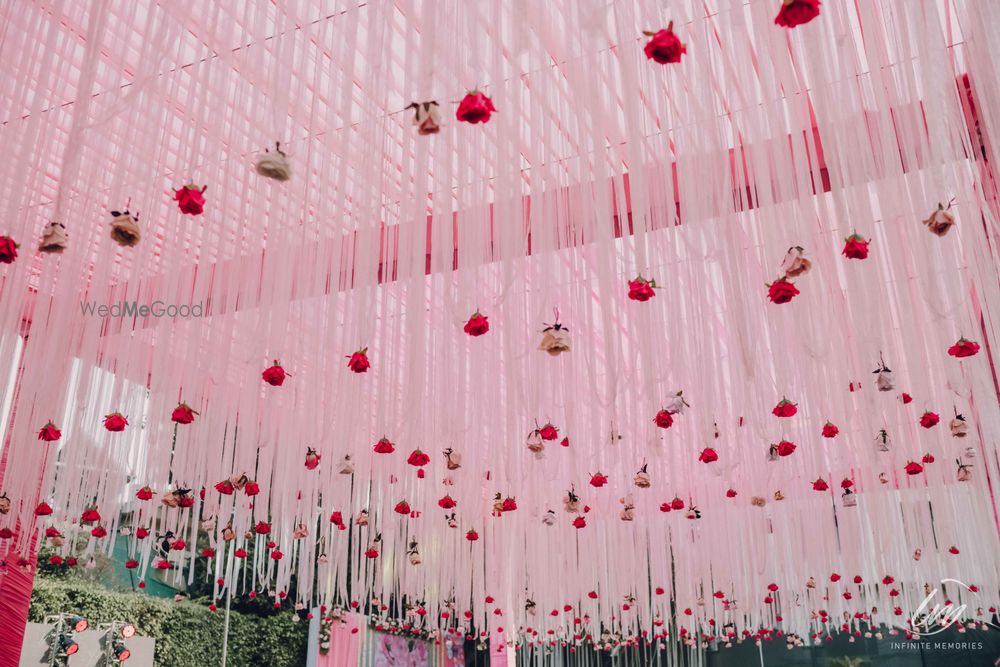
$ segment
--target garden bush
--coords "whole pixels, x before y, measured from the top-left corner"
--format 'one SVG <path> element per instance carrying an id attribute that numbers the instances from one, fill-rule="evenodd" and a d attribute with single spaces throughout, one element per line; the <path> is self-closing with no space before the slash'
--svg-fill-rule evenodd
<path id="1" fill-rule="evenodd" d="M 206 606 L 185 600 L 178 602 L 150 597 L 139 593 L 109 591 L 98 583 L 83 580 L 36 577 L 28 619 L 40 623 L 47 614 L 74 613 L 85 617 L 93 624 L 121 619 L 133 623 L 138 634 L 156 639 L 155 664 L 159 667 L 186 667 L 220 663 L 223 642 L 224 612 L 212 613 Z M 298 667 L 305 664 L 308 629 L 308 621 L 294 623 L 290 613 L 262 616 L 231 612 L 230 623 L 228 665 L 243 667 L 250 665 L 266 665 L 270 667 Z"/>

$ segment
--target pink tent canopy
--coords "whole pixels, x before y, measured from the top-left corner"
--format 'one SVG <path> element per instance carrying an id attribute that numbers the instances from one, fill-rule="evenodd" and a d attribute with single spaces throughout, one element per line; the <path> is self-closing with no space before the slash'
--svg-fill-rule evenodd
<path id="1" fill-rule="evenodd" d="M 994 360 L 1000 304 L 997 192 L 1000 4 L 965 0 L 846 2 L 798 0 L 488 2 L 356 1 L 61 3 L 29 0 L 2 5 L 0 132 L 8 156 L 0 168 L 0 342 L 0 489 L 10 506 L 0 517 L 2 643 L 18 644 L 37 553 L 84 562 L 123 541 L 139 580 L 157 568 L 179 587 L 197 575 L 219 580 L 214 597 L 275 594 L 276 604 L 365 612 L 376 624 L 405 624 L 432 638 L 470 631 L 506 638 L 516 650 L 558 642 L 634 644 L 669 637 L 690 648 L 783 635 L 792 646 L 840 633 L 928 633 L 918 612 L 930 589 L 964 606 L 962 623 L 988 622 L 1000 598 L 997 498 L 1000 415 Z"/>

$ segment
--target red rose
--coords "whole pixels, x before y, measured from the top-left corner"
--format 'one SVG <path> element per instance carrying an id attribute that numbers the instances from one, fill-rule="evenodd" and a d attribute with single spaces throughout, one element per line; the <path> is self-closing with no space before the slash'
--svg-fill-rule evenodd
<path id="1" fill-rule="evenodd" d="M 49 557 L 48 562 L 51 565 L 56 566 L 60 566 L 64 563 L 64 559 L 58 555 L 53 555 Z"/>
<path id="2" fill-rule="evenodd" d="M 245 495 L 250 496 L 255 496 L 259 494 L 260 490 L 259 484 L 254 481 L 248 481 L 244 487 L 244 491 Z"/>
<path id="3" fill-rule="evenodd" d="M 656 287 L 655 280 L 646 280 L 640 275 L 635 279 L 628 282 L 629 287 L 628 298 L 635 301 L 643 302 L 647 301 L 655 296 L 654 288 Z"/>
<path id="4" fill-rule="evenodd" d="M 568 447 L 570 446 L 570 442 L 568 438 L 569 437 L 564 437 L 560 443 L 562 447 Z"/>
<path id="5" fill-rule="evenodd" d="M 684 509 L 685 505 L 684 501 L 678 497 L 675 497 L 671 502 L 671 506 L 673 510 L 680 510 Z"/>
<path id="6" fill-rule="evenodd" d="M 49 442 L 58 441 L 61 437 L 61 431 L 50 421 L 41 428 L 38 434 L 38 439 L 42 441 Z"/>
<path id="7" fill-rule="evenodd" d="M 774 23 L 782 27 L 791 28 L 807 23 L 817 17 L 820 12 L 819 8 L 820 0 L 783 0 L 782 6 L 774 20 Z"/>
<path id="8" fill-rule="evenodd" d="M 182 213 L 192 215 L 199 215 L 203 213 L 205 201 L 204 192 L 207 188 L 207 186 L 186 185 L 175 191 L 174 199 L 177 201 L 179 209 Z"/>
<path id="9" fill-rule="evenodd" d="M 411 509 L 407 501 L 403 500 L 397 503 L 394 508 L 395 512 L 402 515 L 407 515 L 411 513 Z"/>
<path id="10" fill-rule="evenodd" d="M 234 486 L 230 480 L 223 480 L 215 485 L 215 489 L 220 493 L 224 495 L 232 495 L 234 491 Z"/>
<path id="11" fill-rule="evenodd" d="M 342 530 L 345 529 L 345 525 L 343 521 L 342 514 L 340 511 L 335 511 L 331 513 L 330 522 Z"/>
<path id="12" fill-rule="evenodd" d="M 276 549 L 270 553 L 270 557 L 274 560 L 281 560 L 283 557 L 283 553 Z"/>
<path id="13" fill-rule="evenodd" d="M 789 302 L 796 296 L 800 294 L 800 290 L 790 281 L 783 276 L 768 285 L 768 296 L 771 301 L 776 304 L 783 304 Z"/>
<path id="14" fill-rule="evenodd" d="M 653 422 L 659 427 L 665 429 L 670 428 L 673 423 L 673 416 L 665 409 L 661 409 L 654 418 Z"/>
<path id="15" fill-rule="evenodd" d="M 185 540 L 181 539 L 174 539 L 170 544 L 171 550 L 176 551 L 183 551 L 187 545 Z"/>
<path id="16" fill-rule="evenodd" d="M 201 550 L 201 554 L 203 557 L 210 558 L 214 557 L 216 554 L 216 550 L 210 547 L 206 547 Z"/>
<path id="17" fill-rule="evenodd" d="M 451 509 L 457 506 L 457 502 L 452 498 L 448 494 L 438 501 L 438 506 L 446 510 Z"/>
<path id="18" fill-rule="evenodd" d="M 125 566 L 128 569 L 135 569 L 138 567 L 139 563 L 137 560 L 131 559 L 126 561 Z"/>
<path id="19" fill-rule="evenodd" d="M 484 123 L 489 121 L 492 113 L 496 111 L 491 99 L 481 92 L 473 90 L 467 93 L 460 103 L 456 113 L 457 120 L 467 122 L 471 124 Z"/>
<path id="20" fill-rule="evenodd" d="M 868 249 L 869 241 L 862 236 L 855 233 L 847 238 L 842 253 L 846 257 L 850 259 L 857 259 L 862 260 L 868 258 L 869 248 Z"/>
<path id="21" fill-rule="evenodd" d="M 171 417 L 172 421 L 179 424 L 189 424 L 193 422 L 195 417 L 198 413 L 185 403 L 181 402 L 172 412 Z"/>
<path id="22" fill-rule="evenodd" d="M 837 426 L 832 423 L 828 421 L 823 427 L 822 432 L 822 437 L 827 438 L 834 438 L 839 434 L 839 430 Z"/>
<path id="23" fill-rule="evenodd" d="M 373 449 L 375 453 L 385 454 L 389 454 L 394 452 L 394 444 L 390 441 L 387 438 L 383 437 L 374 445 Z"/>
<path id="24" fill-rule="evenodd" d="M 921 417 L 919 421 L 920 426 L 926 429 L 931 428 L 938 424 L 940 420 L 939 415 L 930 411 L 926 411 Z"/>
<path id="25" fill-rule="evenodd" d="M 487 316 L 484 316 L 477 310 L 470 318 L 464 327 L 464 331 L 469 335 L 475 337 L 483 335 L 489 331 L 489 325 Z"/>
<path id="26" fill-rule="evenodd" d="M 34 513 L 37 516 L 44 516 L 51 515 L 53 512 L 52 508 L 47 503 L 43 501 L 36 506 Z"/>
<path id="27" fill-rule="evenodd" d="M 596 488 L 603 487 L 608 481 L 608 477 L 601 473 L 593 474 L 590 480 L 590 485 Z"/>
<path id="28" fill-rule="evenodd" d="M 777 449 L 779 456 L 784 457 L 791 455 L 796 450 L 796 446 L 793 442 L 782 440 L 777 444 Z"/>
<path id="29" fill-rule="evenodd" d="M 580 529 L 586 527 L 586 521 L 585 517 L 581 516 L 577 516 L 572 522 L 573 527 Z"/>
<path id="30" fill-rule="evenodd" d="M 466 539 L 469 541 L 476 541 L 480 538 L 478 534 L 474 529 L 470 529 L 466 534 Z"/>
<path id="31" fill-rule="evenodd" d="M 17 249 L 19 245 L 13 241 L 11 237 L 5 235 L 0 237 L 0 262 L 7 264 L 9 264 L 16 260 L 17 256 Z"/>
<path id="32" fill-rule="evenodd" d="M 104 420 L 105 429 L 111 432 L 122 432 L 128 424 L 127 418 L 117 411 L 106 416 Z"/>
<path id="33" fill-rule="evenodd" d="M 842 480 L 841 484 L 841 488 L 843 489 L 847 489 L 851 488 L 855 485 L 854 484 L 853 480 L 846 478 Z"/>
<path id="34" fill-rule="evenodd" d="M 599 594 L 595 591 L 590 591 L 587 596 L 591 599 L 597 599 Z"/>
<path id="35" fill-rule="evenodd" d="M 102 538 L 107 536 L 107 530 L 102 526 L 95 526 L 91 531 L 91 536 L 98 538 Z"/>
<path id="36" fill-rule="evenodd" d="M 978 353 L 980 349 L 980 345 L 973 341 L 968 340 L 963 337 L 948 349 L 948 354 L 957 358 L 963 358 L 972 356 Z"/>
<path id="37" fill-rule="evenodd" d="M 660 504 L 660 511 L 663 512 L 670 512 L 672 509 L 671 505 L 669 502 L 665 502 Z"/>
<path id="38" fill-rule="evenodd" d="M 778 417 L 785 418 L 793 416 L 797 413 L 797 408 L 796 404 L 789 401 L 784 397 L 775 407 L 771 413 Z"/>
<path id="39" fill-rule="evenodd" d="M 932 454 L 928 453 L 926 453 L 922 458 L 922 463 L 926 464 L 930 464 L 935 462 L 935 458 Z"/>
<path id="40" fill-rule="evenodd" d="M 913 400 L 911 395 L 907 393 L 903 392 L 900 397 L 901 400 L 903 404 L 909 404 Z"/>
<path id="41" fill-rule="evenodd" d="M 419 449 L 415 449 L 408 457 L 407 462 L 409 465 L 419 467 L 427 465 L 430 459 L 428 455 Z"/>
<path id="42" fill-rule="evenodd" d="M 949 553 L 954 555 L 958 555 L 960 552 L 958 548 L 954 546 L 952 546 L 948 549 Z"/>
<path id="43" fill-rule="evenodd" d="M 544 440 L 553 440 L 557 439 L 558 435 L 558 429 L 550 423 L 548 423 L 540 429 L 539 432 L 540 437 Z"/>
<path id="44" fill-rule="evenodd" d="M 172 566 L 170 562 L 164 559 L 158 559 L 155 564 L 156 569 L 166 570 L 167 569 L 171 569 Z"/>
<path id="45" fill-rule="evenodd" d="M 737 496 L 737 492 L 733 489 L 731 488 L 726 491 L 726 497 L 729 498 L 734 498 Z"/>
<path id="46" fill-rule="evenodd" d="M 511 497 L 504 498 L 502 505 L 502 512 L 509 512 L 517 510 L 517 504 L 515 499 Z"/>
<path id="47" fill-rule="evenodd" d="M 248 554 L 246 550 L 242 548 L 237 548 L 234 552 L 234 557 L 237 558 L 242 559 L 246 558 Z"/>
<path id="48" fill-rule="evenodd" d="M 841 576 L 837 573 L 832 573 L 830 577 L 830 581 L 836 583 L 834 582 L 838 582 L 841 578 Z"/>
<path id="49" fill-rule="evenodd" d="M 904 468 L 905 472 L 909 475 L 917 475 L 923 472 L 923 466 L 919 463 L 911 461 Z"/>
<path id="50" fill-rule="evenodd" d="M 183 508 L 190 508 L 194 506 L 194 498 L 188 495 L 185 495 L 178 499 L 178 507 Z M 201 494 L 202 500 L 204 497 L 204 489 L 202 489 Z"/>
<path id="51" fill-rule="evenodd" d="M 771 592 L 776 592 L 779 588 L 777 584 L 773 583 L 770 583 L 767 588 Z"/>
<path id="52" fill-rule="evenodd" d="M 256 534 L 263 535 L 270 534 L 271 528 L 269 524 L 263 521 L 261 521 L 256 524 L 255 529 Z"/>
<path id="53" fill-rule="evenodd" d="M 88 508 L 81 513 L 80 523 L 83 524 L 92 523 L 96 523 L 101 520 L 101 516 L 96 508 Z"/>
<path id="54" fill-rule="evenodd" d="M 370 363 L 367 354 L 367 346 L 355 352 L 347 357 L 349 360 L 347 365 L 350 370 L 356 373 L 365 373 L 370 367 Z"/>
<path id="55" fill-rule="evenodd" d="M 265 369 L 262 373 L 262 379 L 268 384 L 272 386 L 281 386 L 286 378 L 286 372 L 276 359 L 273 365 Z"/>
<path id="56" fill-rule="evenodd" d="M 813 482 L 812 487 L 815 491 L 825 491 L 829 489 L 828 484 L 822 478 L 818 478 L 817 480 Z"/>
<path id="57" fill-rule="evenodd" d="M 316 469 L 320 463 L 321 457 L 314 448 L 307 448 L 307 452 L 305 456 L 304 464 L 307 469 L 312 470 Z"/>
<path id="58" fill-rule="evenodd" d="M 706 447 L 701 453 L 698 460 L 703 463 L 709 463 L 714 462 L 718 460 L 718 456 L 716 451 L 710 447 Z"/>
<path id="59" fill-rule="evenodd" d="M 672 21 L 667 28 L 654 32 L 644 32 L 644 35 L 651 37 L 643 49 L 647 58 L 655 61 L 660 64 L 680 63 L 682 55 L 686 53 L 686 47 L 672 31 Z"/>
<path id="60" fill-rule="evenodd" d="M 136 492 L 135 497 L 140 500 L 151 500 L 153 496 L 153 491 L 148 485 L 143 487 Z"/>
<path id="61" fill-rule="evenodd" d="M 144 527 L 139 527 L 136 531 L 136 539 L 144 539 L 148 537 L 150 533 L 149 529 Z"/>
<path id="62" fill-rule="evenodd" d="M 61 533 L 54 527 L 50 526 L 45 529 L 45 538 L 62 537 Z"/>
<path id="63" fill-rule="evenodd" d="M 370 559 L 378 558 L 380 552 L 374 548 L 368 548 L 365 552 L 365 556 Z"/>

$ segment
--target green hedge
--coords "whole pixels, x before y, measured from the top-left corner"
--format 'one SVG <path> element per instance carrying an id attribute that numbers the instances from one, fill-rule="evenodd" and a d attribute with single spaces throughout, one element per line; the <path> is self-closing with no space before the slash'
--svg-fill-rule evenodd
<path id="1" fill-rule="evenodd" d="M 224 619 L 222 610 L 214 614 L 204 606 L 187 601 L 176 602 L 149 597 L 140 593 L 112 592 L 95 583 L 77 580 L 63 580 L 38 577 L 35 582 L 28 619 L 40 623 L 45 615 L 63 612 L 80 614 L 94 623 L 122 620 L 132 622 L 140 635 L 156 639 L 155 664 L 159 667 L 186 667 L 203 664 L 219 664 L 221 659 Z M 238 667 L 249 665 L 266 665 L 270 667 L 298 667 L 305 664 L 308 630 L 308 621 L 294 623 L 288 613 L 264 617 L 233 612 L 230 621 L 228 664 Z"/>

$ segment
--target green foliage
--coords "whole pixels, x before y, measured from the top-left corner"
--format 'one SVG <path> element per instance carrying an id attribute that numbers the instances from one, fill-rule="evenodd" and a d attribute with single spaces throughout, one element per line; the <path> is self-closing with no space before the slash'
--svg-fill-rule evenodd
<path id="1" fill-rule="evenodd" d="M 93 624 L 115 620 L 126 620 L 135 624 L 138 634 L 156 639 L 155 663 L 159 667 L 187 667 L 200 664 L 218 664 L 221 660 L 224 614 L 210 612 L 206 606 L 187 601 L 175 602 L 149 597 L 142 594 L 110 591 L 95 583 L 79 580 L 36 577 L 28 620 L 39 622 L 48 614 L 67 612 L 79 614 L 89 619 Z M 260 664 L 272 667 L 297 666 L 305 663 L 308 622 L 293 623 L 289 613 L 264 617 L 233 612 L 230 621 L 228 665 L 239 666 Z"/>
<path id="2" fill-rule="evenodd" d="M 49 578 L 58 578 L 90 581 L 95 583 L 106 579 L 113 565 L 109 558 L 102 553 L 95 553 L 93 567 L 87 568 L 82 562 L 72 566 L 66 561 L 59 565 L 54 565 L 47 559 L 58 552 L 45 545 L 38 552 L 37 572 L 39 576 Z"/>
<path id="3" fill-rule="evenodd" d="M 832 658 L 827 660 L 828 667 L 861 667 L 869 662 L 867 659 L 862 657 L 840 657 L 836 658 Z"/>

